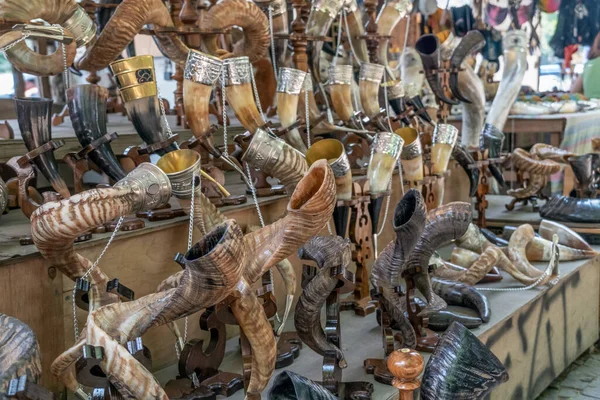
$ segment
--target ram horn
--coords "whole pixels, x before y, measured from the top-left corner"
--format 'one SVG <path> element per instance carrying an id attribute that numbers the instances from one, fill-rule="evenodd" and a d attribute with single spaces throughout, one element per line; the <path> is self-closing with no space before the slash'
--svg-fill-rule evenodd
<path id="1" fill-rule="evenodd" d="M 305 34 L 309 36 L 326 36 L 334 20 L 341 10 L 344 4 L 344 0 L 318 0 L 313 2 L 306 26 L 305 30 Z M 307 48 L 308 60 L 311 66 L 311 70 L 315 83 L 319 85 L 324 83 L 321 78 L 321 70 L 320 66 L 321 52 L 324 42 L 320 40 L 315 41 L 309 41 Z"/>
<path id="2" fill-rule="evenodd" d="M 88 190 L 61 201 L 46 203 L 36 210 L 31 216 L 32 239 L 42 256 L 73 281 L 83 276 L 92 265 L 91 261 L 76 253 L 73 246 L 75 238 L 118 217 L 157 207 L 167 203 L 171 196 L 171 186 L 167 177 L 160 169 L 150 163 L 142 163 L 122 180 L 116 183 L 112 188 Z M 98 267 L 91 271 L 89 279 L 92 284 L 92 298 L 89 305 L 92 310 L 100 306 L 114 301 L 114 295 L 105 292 L 108 278 Z"/>
<path id="3" fill-rule="evenodd" d="M 558 235 L 560 244 L 571 248 L 597 254 L 595 250 L 589 245 L 587 241 L 574 231 L 566 226 L 554 221 L 544 219 L 541 222 L 538 230 L 539 234 L 543 239 L 552 240 L 554 234 Z"/>
<path id="4" fill-rule="evenodd" d="M 118 181 L 124 178 L 126 174 L 113 152 L 109 142 L 103 139 L 107 133 L 107 121 L 106 104 L 108 97 L 108 92 L 105 88 L 95 85 L 80 85 L 69 88 L 66 90 L 69 109 L 69 115 L 76 135 L 81 146 L 85 148 L 95 142 L 102 142 L 94 148 L 88 155 L 92 162 L 114 181 Z"/>
<path id="5" fill-rule="evenodd" d="M 424 370 L 423 381 L 421 389 L 421 399 L 426 400 L 431 400 L 443 398 L 459 398 L 482 399 L 498 385 L 507 381 L 509 377 L 506 369 L 494 354 L 473 334 L 459 323 L 453 323 L 440 339 Z"/>
<path id="6" fill-rule="evenodd" d="M 442 332 L 446 331 L 451 324 L 455 322 L 463 325 L 468 329 L 476 329 L 484 322 L 478 317 L 470 316 L 447 310 L 440 310 L 428 316 L 427 328 L 435 331 Z M 425 303 L 421 301 L 420 303 L 424 305 Z"/>
<path id="7" fill-rule="evenodd" d="M 467 56 L 482 49 L 485 44 L 485 39 L 479 31 L 474 30 L 468 32 L 460 41 L 460 42 L 456 47 L 450 59 L 450 66 L 452 70 L 449 79 L 449 85 L 454 97 L 465 103 L 470 103 L 472 102 L 471 98 L 465 96 L 461 91 L 459 75 L 462 68 L 467 68 L 472 72 L 469 77 L 465 76 L 461 79 L 477 78 L 476 77 L 471 67 L 463 64 L 463 62 Z M 481 93 L 483 98 L 483 87 L 481 84 Z"/>
<path id="8" fill-rule="evenodd" d="M 463 283 L 448 281 L 433 277 L 431 281 L 434 292 L 438 295 L 449 305 L 462 306 L 472 309 L 477 312 L 483 322 L 487 322 L 490 320 L 491 312 L 489 303 L 486 297 L 478 291 L 471 285 Z"/>
<path id="9" fill-rule="evenodd" d="M 319 160 L 312 165 L 309 170 L 296 186 L 288 204 L 286 216 L 272 224 L 249 234 L 244 238 L 244 242 L 248 249 L 248 264 L 245 269 L 244 275 L 249 283 L 254 283 L 266 272 L 281 260 L 285 259 L 311 237 L 315 235 L 323 229 L 331 217 L 335 203 L 335 181 L 332 171 L 325 160 Z"/>
<path id="10" fill-rule="evenodd" d="M 137 56 L 116 61 L 110 64 L 110 68 L 116 80 L 126 111 L 138 134 L 146 144 L 151 145 L 160 143 L 169 140 L 161 121 L 161 113 L 154 67 L 154 61 L 152 56 Z M 156 152 L 162 156 L 167 152 L 178 149 L 177 143 L 173 143 L 167 147 Z"/>
<path id="11" fill-rule="evenodd" d="M 51 142 L 51 117 L 53 101 L 51 99 L 39 98 L 16 98 L 15 103 L 16 112 L 20 131 L 28 151 L 32 151 Z M 60 175 L 57 163 L 52 150 L 43 153 L 33 159 L 36 166 L 42 173 L 56 191 L 64 198 L 68 198 L 70 193 L 65 182 Z"/>
<path id="12" fill-rule="evenodd" d="M 12 379 L 16 379 L 25 376 L 34 383 L 38 382 L 42 375 L 41 354 L 38 342 L 35 334 L 29 326 L 17 319 L 0 313 L 0 361 L 0 387 L 3 391 L 7 390 Z"/>
<path id="13" fill-rule="evenodd" d="M 277 111 L 282 128 L 287 128 L 296 122 L 297 118 L 298 106 L 300 93 L 303 87 L 305 78 L 307 74 L 306 72 L 290 68 L 280 68 L 277 80 Z M 304 154 L 306 153 L 307 149 L 306 145 L 297 128 L 293 128 L 285 134 L 285 138 L 288 143 L 297 150 Z"/>
<path id="14" fill-rule="evenodd" d="M 384 68 L 382 65 L 363 62 L 360 67 L 359 78 L 359 90 L 360 100 L 364 111 L 367 116 L 372 119 L 379 114 L 381 109 L 379 105 L 379 93 L 380 85 L 384 72 Z"/>
<path id="15" fill-rule="evenodd" d="M 161 0 L 123 0 L 116 9 L 113 15 L 93 45 L 89 47 L 83 57 L 76 62 L 77 69 L 89 71 L 99 71 L 106 67 L 113 62 L 146 24 L 152 24 L 155 28 L 162 27 L 173 27 L 174 25 L 168 9 Z M 159 48 L 165 52 L 168 58 L 180 65 L 184 65 L 187 57 L 188 49 L 183 43 L 176 32 L 157 33 L 156 38 Z"/>
<path id="16" fill-rule="evenodd" d="M 248 148 L 242 156 L 242 161 L 246 162 L 252 167 L 280 180 L 288 193 L 292 192 L 300 180 L 308 169 L 308 165 L 302 153 L 301 153 L 280 139 L 270 134 L 264 130 L 258 129 L 253 136 Z"/>
<path id="17" fill-rule="evenodd" d="M 554 196 L 543 205 L 540 209 L 540 215 L 542 218 L 562 222 L 566 222 L 589 223 L 589 224 L 600 223 L 600 199 L 575 198 L 567 196 Z"/>
<path id="18" fill-rule="evenodd" d="M 73 36 L 74 42 L 64 46 L 67 51 L 66 58 L 63 54 L 63 46 L 57 46 L 57 51 L 50 55 L 41 55 L 28 47 L 25 42 L 18 43 L 6 51 L 6 57 L 13 66 L 22 72 L 40 76 L 56 75 L 63 72 L 65 59 L 68 67 L 73 64 L 77 47 L 83 47 L 95 38 L 96 26 L 81 6 L 75 0 L 35 1 L 24 3 L 18 0 L 1 0 L 0 5 L 0 18 L 9 21 L 20 21 L 27 23 L 32 20 L 41 19 L 51 25 L 58 24 L 67 32 Z M 21 38 L 23 31 L 10 31 L 0 37 L 3 47 Z"/>
<path id="19" fill-rule="evenodd" d="M 362 10 L 359 8 L 356 0 L 346 0 L 344 6 L 346 14 L 345 19 L 347 34 L 352 46 L 352 51 L 361 65 L 369 62 L 369 56 L 366 41 L 362 39 L 365 34 L 365 30 L 362 17 Z"/>
<path id="20" fill-rule="evenodd" d="M 539 160 L 521 148 L 516 148 L 511 155 L 511 161 L 514 167 L 523 172 L 527 172 L 530 174 L 547 176 L 559 172 L 561 168 L 560 164 L 551 160 Z"/>
<path id="21" fill-rule="evenodd" d="M 468 285 L 474 285 L 481 282 L 495 268 L 497 261 L 497 256 L 494 249 L 486 249 L 480 256 L 467 250 L 462 249 L 469 254 L 473 255 L 477 258 L 473 259 L 457 260 L 464 264 L 469 264 L 467 267 L 461 266 L 457 263 L 456 265 L 444 262 L 442 267 L 438 267 L 434 273 L 435 277 L 464 283 Z M 459 253 L 452 252 L 452 257 L 458 257 Z M 452 265 L 451 269 L 448 265 Z M 502 275 L 495 275 L 500 277 Z"/>
<path id="22" fill-rule="evenodd" d="M 454 202 L 439 207 L 429 212 L 424 230 L 416 246 L 405 265 L 402 275 L 406 277 L 412 276 L 416 286 L 425 298 L 429 304 L 429 310 L 436 311 L 445 307 L 445 302 L 435 296 L 431 287 L 428 270 L 429 260 L 433 253 L 440 247 L 449 243 L 454 240 L 463 236 L 472 220 L 471 205 L 467 203 L 458 202 Z"/>
<path id="23" fill-rule="evenodd" d="M 266 123 L 260 113 L 256 104 L 252 86 L 252 77 L 253 71 L 248 57 L 240 57 L 228 58 L 223 61 L 226 80 L 225 85 L 225 94 L 228 102 L 243 127 L 252 133 L 254 133 Z"/>
<path id="24" fill-rule="evenodd" d="M 486 119 L 486 124 L 492 125 L 498 129 L 502 130 L 507 120 L 510 109 L 512 105 L 515 101 L 521 88 L 522 82 L 527 69 L 527 57 L 528 39 L 526 31 L 515 30 L 507 32 L 504 36 L 503 43 L 505 65 L 502 78 L 497 92 Z"/>
<path id="25" fill-rule="evenodd" d="M 340 348 L 328 340 L 325 332 L 321 324 L 321 310 L 331 292 L 335 290 L 338 283 L 337 274 L 333 273 L 334 269 L 341 267 L 347 267 L 351 261 L 351 257 L 349 243 L 339 236 L 314 236 L 298 252 L 299 258 L 303 260 L 311 260 L 316 262 L 319 269 L 318 273 L 304 288 L 301 296 L 296 306 L 294 317 L 294 324 L 300 339 L 319 355 L 324 356 L 329 352 L 334 352 L 338 363 L 341 368 L 346 368 L 347 363 L 343 353 Z"/>
<path id="26" fill-rule="evenodd" d="M 337 397 L 322 386 L 302 376 L 290 371 L 285 370 L 276 376 L 267 398 L 271 400 L 301 400 L 305 399 L 318 400 L 337 400 Z"/>
<path id="27" fill-rule="evenodd" d="M 553 246 L 550 240 L 540 237 L 535 236 L 529 243 L 526 248 L 526 253 L 528 261 L 548 261 L 551 259 L 553 252 Z M 558 244 L 559 254 L 559 261 L 571 261 L 591 258 L 599 254 L 597 251 L 593 250 L 573 248 L 566 245 Z"/>
<path id="28" fill-rule="evenodd" d="M 421 57 L 426 78 L 431 89 L 438 99 L 450 105 L 458 105 L 457 101 L 450 99 L 445 95 L 444 90 L 439 79 L 439 75 L 437 72 L 439 68 L 440 45 L 438 37 L 432 34 L 428 34 L 420 37 L 416 43 L 415 48 Z"/>
<path id="29" fill-rule="evenodd" d="M 287 4 L 285 0 L 277 0 L 273 1 L 256 1 L 255 3 L 260 6 L 267 15 L 269 15 L 269 7 L 272 7 L 271 11 L 272 19 L 272 31 L 273 35 L 285 35 L 289 34 L 289 19 L 287 9 Z M 279 39 L 275 41 L 275 54 L 270 55 L 276 59 L 278 65 L 286 65 L 287 55 L 288 39 Z"/>
<path id="30" fill-rule="evenodd" d="M 580 190 L 582 191 L 582 197 L 594 197 L 598 190 L 596 187 L 600 178 L 600 154 L 592 153 L 579 156 L 570 157 L 568 161 L 578 182 Z"/>
<path id="31" fill-rule="evenodd" d="M 526 185 L 528 186 L 515 189 L 508 189 L 506 194 L 517 199 L 526 199 L 539 193 L 546 185 L 547 181 L 546 176 L 540 175 L 530 175 Z"/>
<path id="32" fill-rule="evenodd" d="M 536 143 L 530 148 L 530 153 L 537 156 L 543 160 L 550 160 L 561 163 L 567 163 L 569 158 L 576 155 L 575 154 L 559 148 L 543 143 Z"/>
<path id="33" fill-rule="evenodd" d="M 535 233 L 530 224 L 524 224 L 519 227 L 512 235 L 509 242 L 508 255 L 509 259 L 518 270 L 529 277 L 536 278 L 540 278 L 544 273 L 530 264 L 526 249 L 535 237 Z M 551 262 L 555 261 L 552 271 L 552 275 L 545 276 L 538 284 L 544 284 L 554 278 L 558 273 L 558 253 L 558 247 L 554 245 L 551 251 L 552 253 L 550 259 Z"/>
<path id="34" fill-rule="evenodd" d="M 401 136 L 404 141 L 404 145 L 400 156 L 401 160 L 403 179 L 411 182 L 418 182 L 423 180 L 424 178 L 423 152 L 420 137 L 416 129 L 408 127 L 395 130 L 395 133 Z"/>
<path id="35" fill-rule="evenodd" d="M 464 171 L 469 179 L 470 185 L 469 193 L 469 197 L 474 197 L 477 192 L 479 181 L 479 168 L 470 168 L 471 165 L 475 165 L 475 160 L 468 151 L 463 144 L 457 143 L 452 150 L 452 156 L 458 163 Z M 464 136 L 464 129 L 463 131 L 463 138 Z"/>
<path id="36" fill-rule="evenodd" d="M 457 128 L 449 124 L 437 124 L 434 130 L 432 140 L 431 154 L 432 174 L 437 175 L 443 175 L 447 169 L 450 156 L 457 141 L 459 132 Z"/>
<path id="37" fill-rule="evenodd" d="M 277 353 L 277 343 L 270 324 L 266 316 L 263 306 L 258 300 L 251 286 L 244 279 L 238 286 L 234 301 L 230 305 L 232 311 L 236 318 L 250 345 L 251 349 L 251 361 L 250 376 L 245 387 L 246 395 L 246 400 L 261 400 L 261 393 L 266 387 L 270 379 L 275 368 Z"/>
<path id="38" fill-rule="evenodd" d="M 236 26 L 243 29 L 244 40 L 241 54 L 234 53 L 226 55 L 228 57 L 233 56 L 237 57 L 242 56 L 248 57 L 251 63 L 253 63 L 265 57 L 269 48 L 270 40 L 268 19 L 258 6 L 254 2 L 243 0 L 224 0 L 210 8 L 205 18 L 198 21 L 198 25 L 207 30 L 223 30 Z M 215 55 L 220 55 L 218 43 L 218 34 L 204 35 L 204 45 L 209 53 Z"/>
<path id="39" fill-rule="evenodd" d="M 399 22 L 412 11 L 412 2 L 407 0 L 387 0 L 384 4 L 379 13 L 376 20 L 377 34 L 384 37 L 390 37 L 393 31 Z M 378 52 L 378 62 L 386 68 L 388 74 L 391 79 L 395 78 L 395 75 L 389 66 L 388 55 L 389 39 L 386 38 L 379 43 Z"/>
<path id="40" fill-rule="evenodd" d="M 221 73 L 223 63 L 220 59 L 198 51 L 190 49 L 184 70 L 183 91 L 183 97 L 186 120 L 190 127 L 195 138 L 213 155 L 219 156 L 220 152 L 215 148 L 214 141 L 210 133 L 209 107 L 210 103 L 210 99 L 214 85 Z"/>

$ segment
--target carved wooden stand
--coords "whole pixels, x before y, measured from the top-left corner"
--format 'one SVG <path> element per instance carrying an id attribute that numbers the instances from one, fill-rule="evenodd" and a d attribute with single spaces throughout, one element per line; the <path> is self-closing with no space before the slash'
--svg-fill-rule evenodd
<path id="1" fill-rule="evenodd" d="M 488 158 L 488 151 L 483 151 L 476 148 L 468 148 L 476 162 L 468 166 L 469 169 L 479 169 L 480 173 L 480 177 L 475 198 L 476 202 L 475 207 L 477 211 L 477 225 L 482 228 L 485 228 L 487 224 L 485 214 L 488 207 L 488 203 L 486 196 L 489 192 L 490 185 L 489 187 L 488 173 L 490 164 L 501 164 L 505 161 L 505 157 L 497 158 Z"/>
<path id="2" fill-rule="evenodd" d="M 355 202 L 351 210 L 349 237 L 354 246 L 352 253 L 352 260 L 356 263 L 355 284 L 354 295 L 340 302 L 340 308 L 342 311 L 349 310 L 354 310 L 355 314 L 361 316 L 365 316 L 375 311 L 375 305 L 369 294 L 369 286 L 367 262 L 372 258 L 372 228 L 368 208 L 370 197 L 364 190 L 368 183 L 367 179 L 353 183 L 353 199 Z"/>
<path id="3" fill-rule="evenodd" d="M 366 359 L 363 363 L 367 374 L 373 374 L 376 381 L 384 384 L 391 385 L 393 377 L 387 368 L 387 358 L 394 350 L 394 337 L 391 326 L 391 318 L 384 301 L 378 301 L 378 316 L 380 320 L 382 339 L 385 357 L 382 359 Z M 379 300 L 381 299 L 381 294 L 374 289 L 373 292 L 373 298 Z"/>
<path id="4" fill-rule="evenodd" d="M 6 394 L 8 399 L 29 400 L 54 400 L 55 398 L 53 393 L 30 380 L 26 374 L 11 380 L 8 386 Z"/>
<path id="5" fill-rule="evenodd" d="M 543 187 L 533 195 L 527 197 L 521 198 L 514 197 L 509 203 L 505 205 L 506 209 L 510 211 L 514 210 L 515 206 L 520 203 L 523 203 L 524 207 L 531 203 L 533 212 L 539 212 L 539 206 L 536 200 L 548 200 L 549 198 L 545 195 L 542 192 Z M 531 177 L 526 179 L 520 171 L 516 173 L 518 183 L 522 185 L 527 185 L 528 181 Z M 543 186 L 548 182 L 546 180 Z"/>
<path id="6" fill-rule="evenodd" d="M 434 349 L 440 337 L 434 332 L 427 328 L 427 318 L 417 316 L 422 309 L 415 303 L 414 296 L 415 286 L 412 277 L 406 275 L 405 280 L 407 289 L 405 294 L 408 311 L 409 320 L 415 331 L 417 338 L 417 342 L 416 349 L 425 352 L 433 352 Z M 397 333 L 394 338 L 401 338 Z"/>

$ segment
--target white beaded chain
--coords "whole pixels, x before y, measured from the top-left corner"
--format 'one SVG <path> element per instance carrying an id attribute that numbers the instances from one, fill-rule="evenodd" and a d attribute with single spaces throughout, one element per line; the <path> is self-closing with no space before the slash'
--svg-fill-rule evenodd
<path id="1" fill-rule="evenodd" d="M 158 98 L 161 115 L 164 121 L 165 128 L 167 131 L 169 139 L 170 138 L 174 136 L 169 123 L 167 117 L 163 102 L 163 98 L 162 98 L 160 93 L 160 89 L 157 88 L 157 96 Z"/>
<path id="2" fill-rule="evenodd" d="M 272 57 L 272 64 L 275 78 L 277 78 L 277 70 L 276 59 L 275 44 L 273 28 L 273 6 L 269 4 L 268 9 L 269 28 L 270 36 L 270 42 Z"/>
<path id="3" fill-rule="evenodd" d="M 307 141 L 307 147 L 311 146 L 310 122 L 310 115 L 309 98 L 308 89 L 307 91 L 305 87 L 305 112 Z M 305 79 L 309 79 L 311 78 L 307 75 Z"/>

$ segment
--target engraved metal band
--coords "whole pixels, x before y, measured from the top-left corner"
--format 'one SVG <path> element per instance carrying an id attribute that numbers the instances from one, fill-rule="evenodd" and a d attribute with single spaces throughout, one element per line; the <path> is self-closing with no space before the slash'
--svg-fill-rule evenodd
<path id="1" fill-rule="evenodd" d="M 376 83 L 380 83 L 383 77 L 384 70 L 384 66 L 379 64 L 368 63 L 364 63 L 360 65 L 359 80 L 372 82 Z"/>
<path id="2" fill-rule="evenodd" d="M 307 73 L 303 71 L 297 69 L 287 68 L 284 67 L 279 69 L 277 81 L 277 92 L 285 93 L 295 95 L 299 95 L 303 87 L 304 83 Z"/>
<path id="3" fill-rule="evenodd" d="M 389 155 L 394 158 L 397 159 L 401 153 L 403 146 L 404 141 L 400 136 L 394 133 L 388 132 L 379 132 L 377 135 L 374 150 L 375 153 L 381 153 Z"/>
<path id="4" fill-rule="evenodd" d="M 509 31 L 505 33 L 502 43 L 504 51 L 510 50 L 517 51 L 525 51 L 528 47 L 528 43 L 527 34 L 525 31 L 517 30 L 512 30 L 514 31 Z"/>
<path id="5" fill-rule="evenodd" d="M 412 11 L 413 6 L 413 2 L 410 0 L 399 0 L 392 2 L 394 3 L 394 7 L 398 12 L 402 14 L 406 14 Z"/>
<path id="6" fill-rule="evenodd" d="M 435 128 L 433 133 L 432 142 L 434 144 L 447 144 L 453 146 L 455 145 L 457 140 L 459 131 L 455 126 L 447 124 L 438 124 Z"/>
<path id="7" fill-rule="evenodd" d="M 223 62 L 227 75 L 226 86 L 245 84 L 251 82 L 251 77 L 252 71 L 250 63 L 249 58 L 244 56 L 245 57 L 238 57 L 226 59 Z"/>
<path id="8" fill-rule="evenodd" d="M 266 131 L 259 128 L 254 135 L 250 143 L 248 148 L 242 157 L 242 161 L 248 162 L 253 168 L 266 172 L 272 170 L 274 166 L 278 161 L 283 149 L 285 142 L 271 135 Z"/>
<path id="9" fill-rule="evenodd" d="M 287 4 L 285 0 L 276 0 L 272 1 L 260 1 L 254 2 L 261 7 L 264 11 L 268 10 L 268 7 L 271 6 L 272 8 L 272 16 L 274 17 L 282 14 L 286 12 L 287 10 Z"/>
<path id="10" fill-rule="evenodd" d="M 352 65 L 331 65 L 329 68 L 329 79 L 328 84 L 331 85 L 339 84 L 344 85 L 350 85 L 352 82 L 352 77 L 353 69 Z"/>
<path id="11" fill-rule="evenodd" d="M 132 171 L 124 178 L 116 183 L 113 187 L 122 187 L 131 188 L 134 193 L 136 193 L 135 199 L 138 203 L 135 209 L 144 210 L 149 210 L 161 205 L 167 203 L 170 198 L 172 193 L 171 184 L 166 174 L 159 168 L 155 165 L 150 163 L 142 163 Z"/>
<path id="12" fill-rule="evenodd" d="M 408 144 L 404 144 L 401 154 L 401 158 L 405 160 L 411 160 L 420 156 L 424 153 L 423 152 L 420 139 L 417 137 L 414 141 Z"/>
<path id="13" fill-rule="evenodd" d="M 223 64 L 222 60 L 213 56 L 191 49 L 190 48 L 184 71 L 184 79 L 210 86 L 214 84 L 220 75 Z"/>
<path id="14" fill-rule="evenodd" d="M 323 12 L 329 14 L 330 18 L 334 18 L 337 16 L 344 4 L 344 0 L 317 0 L 313 5 L 311 12 Z"/>
<path id="15" fill-rule="evenodd" d="M 69 31 L 75 39 L 77 47 L 81 47 L 86 45 L 96 37 L 96 25 L 84 9 L 78 5 L 72 15 L 62 24 L 63 28 Z"/>
<path id="16" fill-rule="evenodd" d="M 387 92 L 388 100 L 392 100 L 401 98 L 405 97 L 405 91 L 403 83 L 400 81 L 388 81 L 381 85 L 387 87 Z"/>
<path id="17" fill-rule="evenodd" d="M 336 160 L 329 164 L 333 172 L 335 177 L 340 177 L 345 175 L 349 172 L 351 168 L 350 163 L 347 156 L 344 150 L 341 155 Z"/>

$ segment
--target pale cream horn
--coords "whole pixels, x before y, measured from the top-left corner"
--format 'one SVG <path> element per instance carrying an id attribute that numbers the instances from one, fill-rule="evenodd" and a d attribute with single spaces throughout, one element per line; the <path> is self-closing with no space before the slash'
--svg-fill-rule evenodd
<path id="1" fill-rule="evenodd" d="M 433 133 L 431 153 L 432 174 L 437 175 L 443 175 L 448 166 L 449 159 L 458 137 L 458 129 L 452 125 L 446 124 L 437 124 Z"/>
<path id="2" fill-rule="evenodd" d="M 252 68 L 248 57 L 236 57 L 223 60 L 226 76 L 225 91 L 227 101 L 232 108 L 237 118 L 245 129 L 254 134 L 259 127 L 264 125 L 265 123 L 257 107 L 252 87 Z"/>
<path id="3" fill-rule="evenodd" d="M 328 83 L 333 107 L 340 120 L 346 123 L 350 123 L 354 116 L 354 108 L 352 102 L 352 77 L 353 69 L 352 65 L 333 65 L 329 67 L 329 78 Z"/>
<path id="4" fill-rule="evenodd" d="M 395 133 L 401 136 L 404 141 L 404 145 L 401 154 L 401 162 L 404 180 L 412 182 L 424 180 L 423 162 L 423 152 L 419 135 L 416 129 L 408 127 L 395 130 Z"/>
<path id="5" fill-rule="evenodd" d="M 286 128 L 295 123 L 297 118 L 298 107 L 300 94 L 303 87 L 305 78 L 307 73 L 297 69 L 287 68 L 279 68 L 277 87 L 277 111 L 282 128 Z M 285 138 L 288 143 L 302 153 L 306 153 L 307 148 L 297 128 L 295 128 L 285 133 Z"/>
<path id="6" fill-rule="evenodd" d="M 361 103 L 366 116 L 372 119 L 379 114 L 381 109 L 379 103 L 379 93 L 380 85 L 384 72 L 384 66 L 382 65 L 370 63 L 362 63 L 360 68 L 359 77 L 359 91 Z"/>

